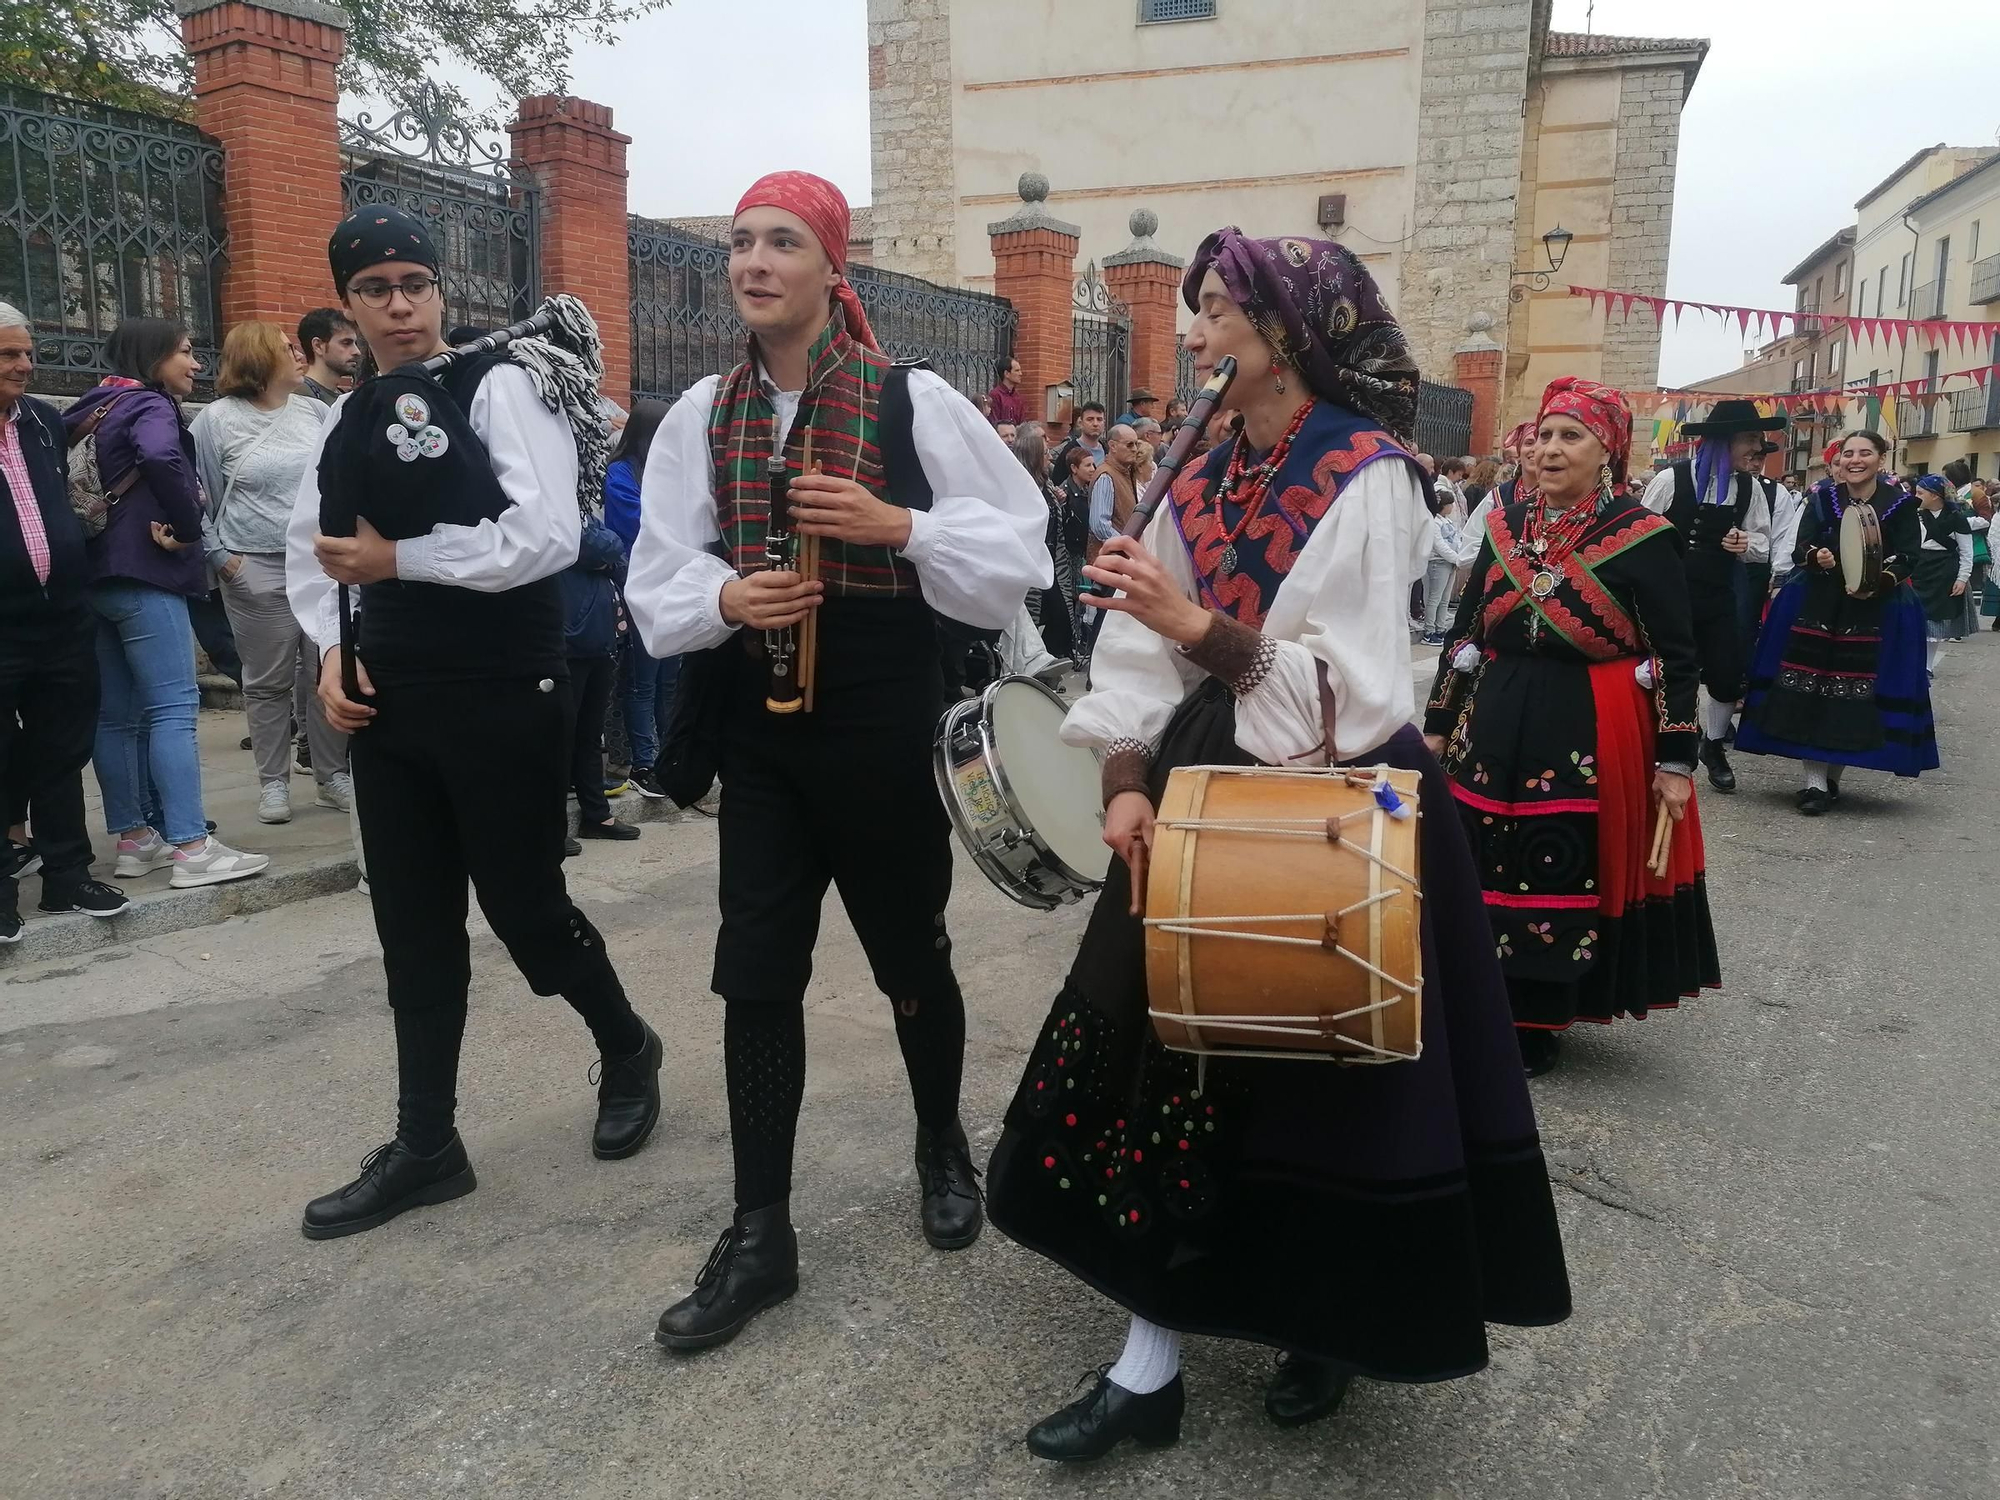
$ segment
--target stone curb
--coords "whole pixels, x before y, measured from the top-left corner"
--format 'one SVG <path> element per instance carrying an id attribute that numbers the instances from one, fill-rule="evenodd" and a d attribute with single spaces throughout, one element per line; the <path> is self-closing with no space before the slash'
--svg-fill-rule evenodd
<path id="1" fill-rule="evenodd" d="M 79 913 L 50 916 L 37 913 L 30 903 L 22 911 L 24 930 L 21 942 L 0 949 L 0 972 L 130 943 L 355 888 L 359 877 L 356 859 L 351 854 L 318 858 L 300 866 L 214 886 L 165 892 L 136 899 L 119 917 L 95 918 Z M 628 793 L 612 799 L 614 815 L 622 822 L 638 824 L 696 821 L 705 815 L 678 809 L 668 800 L 650 800 Z M 571 807 L 568 824 L 573 832 L 577 816 Z"/>

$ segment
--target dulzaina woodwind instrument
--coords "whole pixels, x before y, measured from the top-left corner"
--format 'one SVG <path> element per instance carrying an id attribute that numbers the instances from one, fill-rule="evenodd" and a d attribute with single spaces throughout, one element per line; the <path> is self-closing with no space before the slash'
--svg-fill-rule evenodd
<path id="1" fill-rule="evenodd" d="M 817 609 L 811 609 L 796 625 L 764 631 L 769 680 L 766 708 L 775 714 L 813 711 L 817 653 Z M 770 512 L 767 524 L 766 561 L 771 571 L 795 571 L 803 583 L 818 580 L 819 537 L 794 534 L 789 507 L 789 470 L 781 449 L 775 450 L 767 464 Z M 820 472 L 811 455 L 811 432 L 807 429 L 802 460 L 803 473 Z"/>
<path id="2" fill-rule="evenodd" d="M 804 700 L 796 670 L 799 657 L 799 644 L 796 625 L 764 630 L 764 643 L 768 677 L 766 708 L 773 713 L 790 714 L 803 710 Z M 766 561 L 768 570 L 779 573 L 791 569 L 793 544 L 788 496 L 789 468 L 780 443 L 768 459 L 769 507 L 766 540 Z"/>
<path id="3" fill-rule="evenodd" d="M 1128 537 L 1139 537 L 1169 492 L 1179 470 L 1183 467 L 1233 381 L 1238 367 L 1234 357 L 1224 356 L 1218 362 L 1212 375 L 1195 398 L 1153 476 L 1120 533 Z M 1086 591 L 1101 596 L 1114 595 L 1115 588 L 1093 581 L 1085 583 Z"/>
<path id="4" fill-rule="evenodd" d="M 551 299 L 530 317 L 485 335 L 465 345 L 447 349 L 421 362 L 422 369 L 433 376 L 463 358 L 502 349 L 516 339 L 537 337 L 556 327 L 560 314 L 556 299 Z M 340 663 L 343 693 L 352 701 L 361 701 L 358 678 L 355 623 L 348 584 L 340 584 L 337 589 Z M 353 535 L 353 529 L 339 533 L 327 529 L 327 534 Z"/>

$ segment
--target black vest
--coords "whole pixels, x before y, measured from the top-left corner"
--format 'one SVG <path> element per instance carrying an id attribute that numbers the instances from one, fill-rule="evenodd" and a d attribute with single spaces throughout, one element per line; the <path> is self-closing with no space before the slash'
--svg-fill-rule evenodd
<path id="1" fill-rule="evenodd" d="M 379 532 L 393 541 L 425 535 L 440 525 L 474 526 L 499 516 L 513 504 L 497 481 L 487 449 L 467 416 L 481 381 L 501 359 L 489 356 L 459 362 L 435 378 L 406 367 L 368 381 L 349 397 L 320 460 L 323 532 L 352 535 L 354 515 L 364 515 Z M 567 667 L 559 574 L 495 594 L 447 584 L 387 580 L 362 587 L 357 652 L 377 685 L 507 678 L 564 679 Z"/>
<path id="2" fill-rule="evenodd" d="M 1673 465 L 1674 499 L 1665 514 L 1684 540 L 1689 581 L 1731 586 L 1744 557 L 1722 549 L 1722 540 L 1730 530 L 1743 528 L 1752 500 L 1752 475 L 1734 472 L 1734 504 L 1699 504 L 1691 460 L 1680 460 Z"/>

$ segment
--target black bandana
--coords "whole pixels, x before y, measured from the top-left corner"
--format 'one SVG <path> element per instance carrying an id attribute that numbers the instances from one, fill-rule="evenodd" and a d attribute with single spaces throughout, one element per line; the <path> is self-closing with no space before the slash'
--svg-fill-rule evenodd
<path id="1" fill-rule="evenodd" d="M 401 210 L 385 205 L 375 205 L 361 208 L 341 221 L 330 237 L 328 247 L 329 262 L 336 291 L 344 297 L 350 280 L 360 270 L 386 262 L 406 262 L 436 274 L 441 266 L 438 251 L 421 222 Z"/>

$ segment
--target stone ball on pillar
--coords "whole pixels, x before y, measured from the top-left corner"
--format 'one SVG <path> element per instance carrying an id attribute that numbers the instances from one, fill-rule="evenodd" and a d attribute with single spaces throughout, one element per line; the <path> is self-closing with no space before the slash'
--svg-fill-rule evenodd
<path id="1" fill-rule="evenodd" d="M 1127 226 L 1135 240 L 1147 240 L 1156 233 L 1159 227 L 1158 215 L 1150 209 L 1140 208 L 1131 213 Z"/>
<path id="2" fill-rule="evenodd" d="M 1050 190 L 1050 182 L 1046 175 L 1032 170 L 1020 174 L 1017 185 L 1018 196 L 1026 203 L 1039 203 L 1047 200 Z"/>

